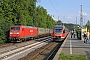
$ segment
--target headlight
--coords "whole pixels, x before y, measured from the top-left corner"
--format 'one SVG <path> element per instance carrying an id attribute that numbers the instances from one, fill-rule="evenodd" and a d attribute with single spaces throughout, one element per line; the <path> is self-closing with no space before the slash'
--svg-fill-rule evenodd
<path id="1" fill-rule="evenodd" d="M 12 34 L 12 32 L 9 33 Z"/>
<path id="2" fill-rule="evenodd" d="M 18 34 L 20 33 L 15 33 Z"/>

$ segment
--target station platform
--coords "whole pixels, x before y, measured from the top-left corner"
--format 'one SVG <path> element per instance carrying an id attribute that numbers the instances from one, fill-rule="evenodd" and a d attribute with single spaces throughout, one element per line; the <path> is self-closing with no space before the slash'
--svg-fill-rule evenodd
<path id="1" fill-rule="evenodd" d="M 54 60 L 58 60 L 58 59 L 60 55 L 60 53 L 71 54 L 80 54 L 88 56 L 86 57 L 90 59 L 90 42 L 87 43 L 87 44 L 83 42 L 85 41 L 77 39 L 77 37 L 74 38 L 73 36 L 71 39 L 70 34 L 68 34 L 67 38 L 66 38 L 61 47 L 58 51 L 53 59 Z"/>

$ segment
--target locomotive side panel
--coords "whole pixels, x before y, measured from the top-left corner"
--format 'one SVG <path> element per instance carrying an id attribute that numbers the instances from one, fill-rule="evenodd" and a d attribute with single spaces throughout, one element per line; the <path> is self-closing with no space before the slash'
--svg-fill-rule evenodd
<path id="1" fill-rule="evenodd" d="M 35 27 L 28 26 L 24 26 L 21 31 L 22 31 L 22 40 L 24 41 L 28 39 L 28 40 L 31 39 L 32 39 L 38 35 L 38 29 Z"/>
<path id="2" fill-rule="evenodd" d="M 23 41 L 30 38 L 36 37 L 38 34 L 38 29 L 36 27 L 24 26 L 11 26 L 10 29 L 10 35 L 9 33 L 10 37 L 9 35 L 9 40 L 13 42 L 14 40 L 15 42 L 20 41 L 20 43 L 23 39 Z"/>

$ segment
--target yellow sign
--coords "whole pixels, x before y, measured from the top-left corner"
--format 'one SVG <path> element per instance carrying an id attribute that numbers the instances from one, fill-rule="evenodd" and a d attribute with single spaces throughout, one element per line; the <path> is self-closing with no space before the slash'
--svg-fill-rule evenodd
<path id="1" fill-rule="evenodd" d="M 85 28 L 81 29 L 85 32 L 87 32 L 87 28 Z"/>

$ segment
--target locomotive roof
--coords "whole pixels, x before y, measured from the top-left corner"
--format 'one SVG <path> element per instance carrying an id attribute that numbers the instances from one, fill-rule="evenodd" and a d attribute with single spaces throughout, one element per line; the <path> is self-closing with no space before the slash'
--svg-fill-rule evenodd
<path id="1" fill-rule="evenodd" d="M 32 26 L 23 26 L 27 28 L 32 28 Z"/>
<path id="2" fill-rule="evenodd" d="M 22 27 L 29 28 L 35 28 L 37 27 L 29 26 L 24 26 Z M 14 25 L 16 26 L 10 26 L 13 27 L 21 27 L 18 25 Z"/>
<path id="3" fill-rule="evenodd" d="M 53 27 L 63 27 L 65 25 L 56 25 Z"/>

